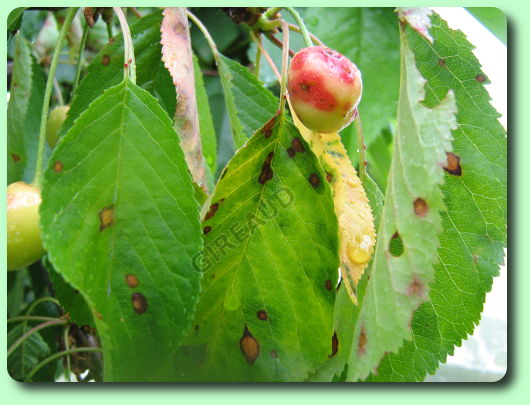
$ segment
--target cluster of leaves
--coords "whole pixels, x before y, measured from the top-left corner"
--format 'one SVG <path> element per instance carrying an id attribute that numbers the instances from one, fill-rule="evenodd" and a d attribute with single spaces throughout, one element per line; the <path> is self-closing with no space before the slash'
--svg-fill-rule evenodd
<path id="1" fill-rule="evenodd" d="M 56 73 L 61 94 L 52 103 L 68 100 L 71 106 L 56 148 L 49 150 L 42 192 L 41 223 L 47 257 L 24 270 L 8 273 L 8 317 L 30 315 L 62 320 L 22 341 L 8 358 L 11 376 L 22 380 L 42 360 L 66 347 L 102 346 L 103 368 L 99 353 L 83 357 L 51 362 L 31 378 L 35 381 L 52 381 L 65 371 L 111 381 L 420 381 L 446 359 L 478 323 L 484 300 L 501 263 L 506 242 L 506 134 L 483 86 L 488 81 L 462 32 L 452 30 L 436 14 L 423 11 L 426 33 L 390 8 L 310 8 L 298 10 L 311 33 L 355 62 L 363 73 L 364 90 L 360 110 L 367 149 L 368 175 L 364 184 L 374 216 L 378 240 L 373 259 L 357 287 L 358 305 L 353 305 L 338 278 L 338 226 L 332 191 L 319 157 L 304 140 L 287 111 L 278 112 L 278 82 L 263 57 L 258 68 L 252 65 L 258 49 L 251 36 L 252 24 L 236 24 L 227 13 L 215 8 L 190 9 L 206 25 L 220 53 L 214 55 L 195 24 L 190 31 L 201 149 L 208 179 L 206 190 L 196 185 L 186 163 L 185 132 L 173 122 L 179 106 L 179 80 L 165 63 L 161 28 L 165 13 L 141 8 L 141 16 L 128 16 L 136 61 L 136 82 L 124 76 L 124 34 L 107 37 L 109 31 L 101 19 L 90 29 L 85 50 L 70 38 L 65 66 Z M 33 179 L 46 70 L 63 11 L 19 10 L 10 16 L 8 41 L 11 91 L 8 112 L 8 182 Z M 350 159 L 356 165 L 357 135 L 352 125 L 340 133 Z M 9 322 L 8 345 L 17 342 L 33 325 Z M 278 67 L 281 63 L 281 50 L 264 36 L 263 47 Z M 83 78 L 73 93 L 76 57 L 84 54 Z M 295 51 L 304 46 L 301 35 L 293 34 L 289 47 Z M 80 15 L 70 37 L 84 24 Z M 281 17 L 295 23 L 284 11 Z"/>

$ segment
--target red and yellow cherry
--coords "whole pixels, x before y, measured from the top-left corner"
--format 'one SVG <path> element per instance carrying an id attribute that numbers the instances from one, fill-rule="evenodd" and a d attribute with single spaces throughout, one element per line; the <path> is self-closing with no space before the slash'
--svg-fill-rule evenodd
<path id="1" fill-rule="evenodd" d="M 310 130 L 322 133 L 330 133 L 339 131 L 353 121 L 356 115 L 356 110 L 362 94 L 362 84 L 361 73 L 354 63 L 335 50 L 321 46 L 306 47 L 294 55 L 289 68 L 288 79 L 288 88 L 291 104 L 300 121 Z"/>
<path id="2" fill-rule="evenodd" d="M 16 270 L 27 266 L 38 260 L 45 252 L 42 244 L 39 220 L 39 207 L 41 203 L 41 197 L 39 189 L 23 182 L 16 182 L 11 184 L 7 188 L 7 266 L 8 270 Z"/>

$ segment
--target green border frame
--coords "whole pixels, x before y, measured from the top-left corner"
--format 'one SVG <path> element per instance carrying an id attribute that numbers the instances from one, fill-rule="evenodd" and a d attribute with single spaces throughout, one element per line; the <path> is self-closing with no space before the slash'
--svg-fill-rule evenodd
<path id="1" fill-rule="evenodd" d="M 187 401 L 194 404 L 210 403 L 221 404 L 264 404 L 295 401 L 305 404 L 351 402 L 370 403 L 382 401 L 398 404 L 427 403 L 431 405 L 437 404 L 478 402 L 482 404 L 519 403 L 525 398 L 530 398 L 530 347 L 530 319 L 525 310 L 530 308 L 530 295 L 525 290 L 525 286 L 530 286 L 530 272 L 523 269 L 523 263 L 529 260 L 527 244 L 530 240 L 525 230 L 530 228 L 530 213 L 522 208 L 530 206 L 530 187 L 525 175 L 530 172 L 530 159 L 526 156 L 530 149 L 530 135 L 523 133 L 523 128 L 530 128 L 530 99 L 523 96 L 530 93 L 530 80 L 523 77 L 523 72 L 530 72 L 530 25 L 527 20 L 530 10 L 529 2 L 521 0 L 507 2 L 483 0 L 479 1 L 451 2 L 447 0 L 429 1 L 317 1 L 221 1 L 215 2 L 189 0 L 175 1 L 172 5 L 214 6 L 218 4 L 234 6 L 268 5 L 317 6 L 464 6 L 499 7 L 506 15 L 508 20 L 509 154 L 509 243 L 508 362 L 508 374 L 499 383 L 473 383 L 377 384 L 192 384 L 96 384 L 92 385 L 24 384 L 13 381 L 7 373 L 5 349 L 0 351 L 1 360 L 0 397 L 10 405 L 30 401 L 43 404 L 73 403 L 77 405 L 111 401 L 133 404 L 159 403 Z M 36 1 L 14 0 L 0 4 L 0 27 L 5 32 L 8 13 L 15 7 L 37 5 Z M 95 1 L 95 5 L 152 6 L 152 2 L 115 0 L 110 2 Z M 6 246 L 5 197 L 2 201 L 0 243 Z M 2 133 L 2 156 L 5 156 L 6 113 L 0 115 Z M 45 2 L 52 6 L 87 5 L 78 1 L 52 1 Z M 0 64 L 0 76 L 6 89 L 6 64 Z M 2 300 L 5 304 L 6 280 L 5 276 L 0 280 Z M 6 347 L 6 329 L 0 336 L 2 347 Z M 6 318 L 6 305 L 0 305 L 0 317 Z M 6 160 L 0 159 L 1 172 L 6 174 Z M 0 49 L 5 56 L 6 42 L 1 40 Z M 2 261 L 6 261 L 5 248 L 0 253 Z M 7 101 L 2 99 L 3 111 L 7 111 Z M 3 182 L 1 186 L 4 196 L 6 186 Z"/>

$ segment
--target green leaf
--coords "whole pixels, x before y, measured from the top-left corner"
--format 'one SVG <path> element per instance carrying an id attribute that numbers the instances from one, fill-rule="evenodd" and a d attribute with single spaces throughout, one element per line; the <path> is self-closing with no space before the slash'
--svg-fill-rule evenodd
<path id="1" fill-rule="evenodd" d="M 376 367 L 385 353 L 399 350 L 403 340 L 410 338 L 410 321 L 414 311 L 428 297 L 428 284 L 433 278 L 433 265 L 436 261 L 436 249 L 439 245 L 437 234 L 441 229 L 441 220 L 439 212 L 443 209 L 443 196 L 439 188 L 443 180 L 443 171 L 440 166 L 445 164 L 447 151 L 451 150 L 451 130 L 456 127 L 456 106 L 453 95 L 450 91 L 434 106 L 427 107 L 423 103 L 425 81 L 416 67 L 414 55 L 409 48 L 406 36 L 401 35 L 401 87 L 398 108 L 398 125 L 388 183 L 375 253 L 366 292 L 356 325 L 347 376 L 349 380 L 364 379 Z M 397 257 L 392 255 L 390 245 L 393 238 L 402 241 L 404 251 Z"/>
<path id="2" fill-rule="evenodd" d="M 28 183 L 32 181 L 34 175 L 40 123 L 44 90 L 44 79 L 42 71 L 31 54 L 30 44 L 20 34 L 15 35 L 16 44 L 10 94 L 7 115 L 7 184 L 22 180 Z"/>
<path id="3" fill-rule="evenodd" d="M 396 102 L 399 90 L 399 35 L 393 8 L 385 8 L 355 7 L 345 8 L 341 7 L 317 8 L 311 7 L 299 10 L 309 30 L 313 33 L 328 46 L 342 53 L 358 66 L 362 73 L 363 87 L 362 99 L 359 105 L 359 111 L 362 118 L 364 136 L 367 146 L 373 141 L 395 116 L 396 112 Z M 347 131 L 353 131 L 353 126 L 349 126 Z M 350 148 L 350 153 L 356 153 Z"/>
<path id="4" fill-rule="evenodd" d="M 23 381 L 27 373 L 44 358 L 50 354 L 50 349 L 38 331 L 30 335 L 8 358 L 8 371 L 12 378 L 18 381 Z M 29 331 L 30 327 L 28 326 L 24 327 L 24 323 L 19 323 L 8 332 L 7 339 L 7 347 L 9 347 L 13 344 L 25 333 Z"/>
<path id="5" fill-rule="evenodd" d="M 412 321 L 412 341 L 407 341 L 399 353 L 385 356 L 376 375 L 371 375 L 371 380 L 390 381 L 414 381 L 423 380 L 427 373 L 434 373 L 440 362 L 444 362 L 472 331 L 479 320 L 486 296 L 503 260 L 506 243 L 507 191 L 507 143 L 506 132 L 498 120 L 499 115 L 489 103 L 490 98 L 483 84 L 488 81 L 472 51 L 473 47 L 461 31 L 454 31 L 434 12 L 431 17 L 432 26 L 429 31 L 434 40 L 434 44 L 428 41 L 409 27 L 404 31 L 411 48 L 414 52 L 419 70 L 427 80 L 426 105 L 434 105 L 450 88 L 454 92 L 458 109 L 457 119 L 458 127 L 454 132 L 453 151 L 460 159 L 461 175 L 446 173 L 442 190 L 447 211 L 441 214 L 443 231 L 439 236 L 440 246 L 438 250 L 439 263 L 435 264 L 435 277 L 430 286 L 429 300 L 417 310 Z"/>
<path id="6" fill-rule="evenodd" d="M 7 18 L 7 29 L 8 33 L 13 33 L 17 31 L 20 27 L 22 19 L 23 14 L 27 7 L 20 7 L 13 9 L 9 14 Z"/>
<path id="7" fill-rule="evenodd" d="M 202 249 L 197 202 L 193 197 L 192 181 L 170 119 L 150 94 L 127 80 L 103 93 L 77 120 L 55 149 L 45 174 L 41 212 L 43 239 L 51 261 L 67 282 L 80 291 L 93 312 L 104 352 L 105 363 L 104 376 L 106 381 L 160 381 L 169 378 L 166 364 L 191 322 L 199 290 L 200 273 L 193 268 L 191 258 Z"/>
<path id="8" fill-rule="evenodd" d="M 501 9 L 494 7 L 466 7 L 466 10 L 469 12 L 489 30 L 493 34 L 502 42 L 506 45 L 507 43 L 507 17 Z"/>
<path id="9" fill-rule="evenodd" d="M 175 88 L 170 75 L 161 60 L 160 27 L 162 19 L 161 12 L 156 12 L 140 19 L 130 27 L 135 53 L 136 62 L 137 84 L 155 96 L 169 116 L 174 117 L 176 104 Z M 89 105 L 107 89 L 120 83 L 123 79 L 123 70 L 124 52 L 123 37 L 120 33 L 94 57 L 93 62 L 88 66 L 87 71 L 76 91 L 67 117 L 60 129 L 60 136 L 64 135 L 73 125 L 76 119 L 87 109 Z"/>
<path id="10" fill-rule="evenodd" d="M 93 318 L 92 313 L 80 291 L 74 288 L 65 280 L 61 274 L 57 272 L 47 256 L 43 261 L 48 273 L 55 294 L 54 296 L 58 299 L 62 309 L 65 314 L 68 314 L 68 319 L 72 322 L 80 326 L 87 325 L 94 327 L 96 326 Z"/>
<path id="11" fill-rule="evenodd" d="M 206 161 L 212 173 L 215 173 L 216 169 L 217 141 L 207 93 L 205 87 L 201 70 L 197 59 L 194 54 L 193 60 L 194 64 L 195 90 L 196 94 L 197 106 L 199 118 L 199 127 L 203 153 Z"/>
<path id="12" fill-rule="evenodd" d="M 244 67 L 238 63 L 222 55 L 221 54 L 218 67 L 226 104 L 232 129 L 234 142 L 236 149 L 242 146 L 250 136 L 266 122 L 276 111 L 278 104 L 276 97 L 268 90 Z"/>
<path id="13" fill-rule="evenodd" d="M 193 329 L 186 344 L 202 347 L 202 360 L 196 370 L 186 370 L 184 380 L 229 381 L 303 381 L 310 371 L 326 361 L 331 352 L 333 331 L 332 318 L 336 286 L 338 275 L 338 259 L 337 220 L 334 213 L 331 191 L 317 159 L 290 120 L 283 116 L 275 116 L 238 151 L 221 176 L 204 221 L 205 251 L 202 261 L 204 271 L 202 290 Z M 288 150 L 296 137 L 304 148 L 293 156 Z"/>

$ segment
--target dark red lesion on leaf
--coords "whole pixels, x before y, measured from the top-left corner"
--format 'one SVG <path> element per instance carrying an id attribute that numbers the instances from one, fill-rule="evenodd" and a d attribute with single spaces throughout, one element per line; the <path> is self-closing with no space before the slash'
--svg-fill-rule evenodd
<path id="1" fill-rule="evenodd" d="M 273 173 L 271 165 L 274 154 L 274 152 L 270 152 L 264 162 L 262 168 L 260 175 L 258 179 L 258 182 L 263 185 L 268 181 L 272 179 L 273 175 Z"/>
<path id="2" fill-rule="evenodd" d="M 475 78 L 477 82 L 481 83 L 485 82 L 486 79 L 484 75 L 482 74 L 478 74 Z"/>
<path id="3" fill-rule="evenodd" d="M 264 321 L 268 319 L 268 315 L 266 311 L 264 310 L 260 310 L 258 311 L 257 312 L 257 318 L 260 320 Z"/>
<path id="4" fill-rule="evenodd" d="M 148 308 L 148 303 L 146 298 L 142 293 L 136 292 L 132 294 L 131 298 L 133 309 L 137 314 L 142 314 L 146 312 Z"/>
<path id="5" fill-rule="evenodd" d="M 327 279 L 325 282 L 325 286 L 326 290 L 331 291 L 332 287 L 332 285 L 331 280 Z"/>
<path id="6" fill-rule="evenodd" d="M 408 291 L 407 292 L 409 296 L 423 296 L 425 292 L 425 284 L 415 275 L 414 275 L 412 280 L 408 287 Z"/>
<path id="7" fill-rule="evenodd" d="M 317 188 L 320 184 L 320 177 L 315 173 L 311 173 L 309 177 L 308 178 L 309 183 L 315 188 Z"/>
<path id="8" fill-rule="evenodd" d="M 252 335 L 245 325 L 242 338 L 240 340 L 240 348 L 246 360 L 249 365 L 253 364 L 260 355 L 260 348 L 259 343 Z"/>
<path id="9" fill-rule="evenodd" d="M 204 235 L 208 234 L 211 230 L 212 228 L 209 226 L 207 226 L 203 228 L 203 235 Z"/>
<path id="10" fill-rule="evenodd" d="M 438 65 L 441 67 L 445 67 L 446 65 L 446 63 L 444 59 L 442 58 L 440 58 L 438 62 Z"/>
<path id="11" fill-rule="evenodd" d="M 126 282 L 129 287 L 134 288 L 138 287 L 139 283 L 139 281 L 137 277 L 135 275 L 131 274 L 126 274 L 125 279 Z"/>
<path id="12" fill-rule="evenodd" d="M 63 163 L 60 161 L 56 161 L 53 166 L 53 170 L 57 173 L 60 173 L 63 169 Z"/>
<path id="13" fill-rule="evenodd" d="M 108 66 L 110 64 L 111 60 L 110 56 L 108 54 L 104 54 L 102 57 L 101 62 L 103 66 Z"/>
<path id="14" fill-rule="evenodd" d="M 331 183 L 333 180 L 333 174 L 329 172 L 326 172 L 326 179 L 328 183 Z"/>
<path id="15" fill-rule="evenodd" d="M 414 207 L 414 211 L 417 216 L 422 218 L 426 216 L 429 210 L 428 204 L 426 203 L 424 199 L 420 198 L 418 198 L 413 202 Z"/>
<path id="16" fill-rule="evenodd" d="M 332 337 L 332 349 L 331 353 L 328 357 L 330 358 L 334 356 L 338 351 L 339 347 L 339 343 L 338 339 L 337 334 L 335 331 Z"/>
<path id="17" fill-rule="evenodd" d="M 460 157 L 457 155 L 451 152 L 446 152 L 447 162 L 446 166 L 443 167 L 445 171 L 452 175 L 459 176 L 463 175 L 462 174 L 462 169 L 460 163 Z"/>
<path id="18" fill-rule="evenodd" d="M 269 138 L 272 134 L 273 130 L 273 128 L 280 113 L 280 110 L 277 110 L 273 117 L 268 121 L 264 125 L 261 129 L 261 133 L 263 133 L 265 137 L 265 138 Z"/>
<path id="19" fill-rule="evenodd" d="M 110 205 L 105 207 L 100 210 L 99 213 L 100 226 L 99 230 L 102 231 L 107 228 L 113 225 L 114 223 L 114 205 L 112 204 Z"/>
<path id="20" fill-rule="evenodd" d="M 21 160 L 19 159 L 21 159 L 19 155 L 13 153 L 12 156 L 14 162 L 17 162 Z"/>
<path id="21" fill-rule="evenodd" d="M 297 154 L 295 153 L 301 153 L 305 152 L 305 149 L 302 142 L 301 138 L 297 137 L 296 137 L 292 139 L 291 145 L 292 146 L 287 149 L 288 156 L 292 158 Z"/>
<path id="22" fill-rule="evenodd" d="M 211 205 L 208 211 L 205 216 L 204 220 L 207 220 L 213 217 L 215 214 L 219 206 L 219 203 L 215 203 Z"/>

